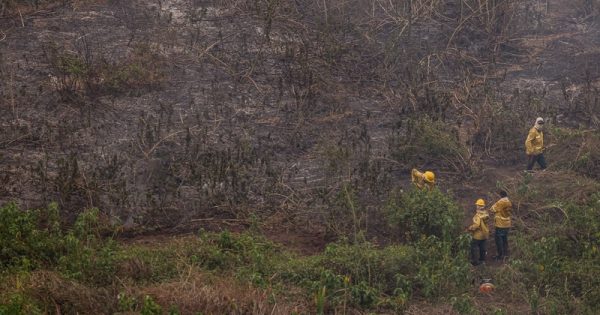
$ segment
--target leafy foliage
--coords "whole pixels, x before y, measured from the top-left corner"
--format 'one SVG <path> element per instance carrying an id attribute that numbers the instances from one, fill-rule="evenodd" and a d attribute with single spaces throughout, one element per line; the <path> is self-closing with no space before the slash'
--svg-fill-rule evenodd
<path id="1" fill-rule="evenodd" d="M 388 213 L 389 221 L 394 229 L 398 231 L 407 240 L 417 241 L 429 236 L 435 236 L 444 241 L 451 241 L 457 238 L 460 231 L 460 224 L 462 216 L 462 212 L 456 203 L 447 195 L 436 189 L 429 191 L 425 191 L 414 189 L 404 193 L 393 195 L 388 202 Z"/>
<path id="2" fill-rule="evenodd" d="M 45 218 L 41 211 L 37 210 L 31 211 L 21 211 L 15 203 L 10 203 L 0 208 L 0 268 L 20 267 L 26 269 L 31 269 L 46 264 L 54 262 L 58 259 L 58 252 L 62 244 L 58 218 L 58 209 L 56 204 L 51 204 L 45 212 Z M 39 228 L 43 221 L 46 223 L 44 228 Z"/>
<path id="3" fill-rule="evenodd" d="M 329 293 L 329 299 L 334 303 L 340 303 L 346 299 L 346 292 L 350 292 L 352 305 L 368 308 L 380 303 L 399 310 L 405 308 L 413 295 L 434 298 L 453 293 L 461 293 L 469 283 L 465 239 L 461 239 L 461 246 L 456 247 L 451 243 L 443 242 L 434 237 L 430 237 L 410 246 L 389 246 L 380 249 L 369 243 L 353 245 L 345 244 L 333 244 L 328 246 L 322 255 L 289 261 L 280 271 L 282 279 L 298 284 L 315 292 L 325 287 Z"/>
<path id="4" fill-rule="evenodd" d="M 99 235 L 100 225 L 98 221 L 98 209 L 91 209 L 80 214 L 72 229 L 65 233 L 59 221 L 57 204 L 51 204 L 45 211 L 35 210 L 21 211 L 13 202 L 0 208 L 0 245 L 2 245 L 1 264 L 2 270 L 13 269 L 18 269 L 27 271 L 42 267 L 56 267 L 70 277 L 81 280 L 102 283 L 106 281 L 110 282 L 115 270 L 115 243 L 110 240 L 101 239 Z"/>

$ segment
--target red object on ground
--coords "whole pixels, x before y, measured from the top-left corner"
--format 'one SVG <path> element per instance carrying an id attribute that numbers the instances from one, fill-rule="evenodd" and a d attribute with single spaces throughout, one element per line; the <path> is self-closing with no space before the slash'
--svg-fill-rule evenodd
<path id="1" fill-rule="evenodd" d="M 493 284 L 489 283 L 485 282 L 487 283 L 482 283 L 479 288 L 479 291 L 482 293 L 488 293 L 486 294 L 492 293 L 495 288 L 495 287 Z"/>

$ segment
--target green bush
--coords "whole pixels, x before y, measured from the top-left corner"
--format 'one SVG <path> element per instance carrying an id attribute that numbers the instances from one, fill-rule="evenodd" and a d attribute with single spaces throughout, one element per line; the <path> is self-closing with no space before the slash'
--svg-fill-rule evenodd
<path id="1" fill-rule="evenodd" d="M 435 121 L 428 118 L 412 119 L 407 121 L 405 128 L 398 133 L 389 138 L 389 144 L 391 156 L 395 159 L 409 165 L 419 165 L 425 162 L 437 161 L 441 162 L 441 166 L 449 167 L 466 175 L 471 172 L 470 153 L 467 147 L 460 143 L 456 130 L 448 127 L 448 124 L 442 121 Z"/>
<path id="2" fill-rule="evenodd" d="M 382 297 L 384 292 L 394 294 L 395 282 L 395 274 L 400 272 L 403 267 L 407 267 L 406 271 L 414 268 L 410 265 L 410 249 L 403 247 L 391 247 L 387 250 L 378 250 L 372 244 L 366 243 L 360 245 L 338 244 L 330 244 L 322 255 L 292 259 L 279 267 L 277 273 L 282 281 L 303 287 L 309 292 L 326 292 L 326 300 L 335 305 L 346 303 L 357 307 L 369 308 L 376 304 Z"/>
<path id="3" fill-rule="evenodd" d="M 210 270 L 236 270 L 239 276 L 244 279 L 252 279 L 255 284 L 265 284 L 265 276 L 271 274 L 275 261 L 283 256 L 278 248 L 271 242 L 262 237 L 246 233 L 235 235 L 227 231 L 216 234 L 204 234 L 200 236 L 199 243 L 193 248 L 189 248 L 187 254 L 191 263 Z"/>
<path id="4" fill-rule="evenodd" d="M 452 241 L 456 239 L 460 232 L 460 224 L 463 214 L 458 205 L 447 195 L 436 189 L 429 191 L 423 191 L 415 189 L 398 195 L 392 196 L 388 203 L 388 219 L 393 229 L 397 230 L 406 240 L 412 241 L 416 241 L 429 236 L 435 236 L 444 241 Z"/>
<path id="5" fill-rule="evenodd" d="M 420 295 L 427 297 L 439 297 L 453 293 L 461 293 L 468 285 L 471 279 L 470 265 L 467 258 L 468 246 L 470 239 L 468 235 L 464 234 L 459 236 L 453 241 L 441 241 L 433 235 L 422 240 L 415 245 L 416 250 L 415 265 L 419 268 L 414 278 L 414 288 L 419 290 Z"/>
<path id="6" fill-rule="evenodd" d="M 52 268 L 57 267 L 62 273 L 71 278 L 96 283 L 110 283 L 116 269 L 116 245 L 113 241 L 100 238 L 99 233 L 101 227 L 98 221 L 98 209 L 90 209 L 79 215 L 73 227 L 65 233 L 60 223 L 57 204 L 52 203 L 45 211 L 35 210 L 22 211 L 12 202 L 0 208 L 0 270 L 15 268 L 26 270 L 32 270 L 42 267 Z"/>
<path id="7" fill-rule="evenodd" d="M 98 209 L 94 208 L 83 212 L 78 217 L 72 229 L 62 239 L 63 249 L 62 247 L 63 254 L 59 259 L 58 266 L 62 273 L 71 278 L 97 284 L 107 284 L 111 283 L 116 272 L 117 256 L 116 258 L 117 248 L 116 243 L 110 239 L 102 239 L 99 234 L 101 227 L 98 220 Z"/>
<path id="8" fill-rule="evenodd" d="M 452 308 L 460 314 L 474 314 L 475 312 L 474 306 L 470 296 L 466 294 L 456 297 L 452 297 L 451 299 Z"/>
<path id="9" fill-rule="evenodd" d="M 141 311 L 141 315 L 158 315 L 162 314 L 162 310 L 161 306 L 154 301 L 150 296 L 146 295 L 145 297 L 144 295 L 143 305 Z"/>
<path id="10" fill-rule="evenodd" d="M 62 244 L 62 237 L 59 226 L 58 217 L 58 209 L 56 204 L 51 204 L 44 214 L 40 210 L 21 211 L 14 203 L 10 203 L 0 208 L 0 269 L 15 267 L 28 270 L 36 268 L 41 265 L 50 264 L 56 261 L 59 256 L 59 251 Z"/>
<path id="11" fill-rule="evenodd" d="M 137 301 L 136 301 L 135 297 L 132 297 L 123 292 L 121 292 L 117 295 L 118 309 L 121 312 L 130 312 L 134 311 L 137 305 Z"/>

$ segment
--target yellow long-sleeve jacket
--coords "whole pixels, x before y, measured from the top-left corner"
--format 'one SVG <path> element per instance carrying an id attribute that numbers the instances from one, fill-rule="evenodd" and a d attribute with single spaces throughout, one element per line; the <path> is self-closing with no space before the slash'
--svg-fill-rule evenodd
<path id="1" fill-rule="evenodd" d="M 486 210 L 478 210 L 477 211 L 473 218 L 473 224 L 467 229 L 471 232 L 473 239 L 478 240 L 486 240 L 489 236 L 489 229 L 487 223 L 489 216 Z"/>
<path id="2" fill-rule="evenodd" d="M 495 227 L 500 228 L 511 228 L 511 220 L 512 204 L 510 200 L 506 197 L 505 197 L 498 200 L 491 208 L 491 212 L 495 214 L 494 219 L 494 223 Z"/>
<path id="3" fill-rule="evenodd" d="M 421 172 L 414 168 L 413 168 L 411 172 L 411 176 L 412 182 L 417 188 L 422 189 L 420 190 L 427 189 L 431 190 L 435 187 L 435 183 L 427 181 L 424 177 L 424 173 Z"/>
<path id="4" fill-rule="evenodd" d="M 537 155 L 542 153 L 544 145 L 543 144 L 543 132 L 534 127 L 532 127 L 529 132 L 527 138 L 525 142 L 526 152 L 527 155 Z"/>

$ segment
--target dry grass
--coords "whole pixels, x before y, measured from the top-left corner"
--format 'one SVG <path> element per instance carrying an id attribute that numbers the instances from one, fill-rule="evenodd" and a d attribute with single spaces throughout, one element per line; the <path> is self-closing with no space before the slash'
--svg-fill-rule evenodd
<path id="1" fill-rule="evenodd" d="M 409 307 L 405 313 L 407 315 L 450 315 L 459 314 L 453 310 L 451 305 L 445 304 L 447 305 L 434 305 L 426 303 L 415 303 Z"/>
<path id="2" fill-rule="evenodd" d="M 525 175 L 525 174 L 514 177 L 505 183 L 513 202 L 513 205 L 517 214 L 524 210 L 533 210 L 543 208 L 556 201 L 567 202 L 571 201 L 575 202 L 585 202 L 593 194 L 600 190 L 600 184 L 594 180 L 572 171 L 541 171 Z"/>
<path id="3" fill-rule="evenodd" d="M 565 224 L 569 221 L 570 215 L 567 204 L 584 204 L 590 199 L 592 195 L 600 191 L 600 183 L 592 179 L 583 176 L 573 171 L 542 171 L 527 175 L 520 175 L 505 183 L 513 203 L 515 218 L 515 224 L 528 233 L 536 235 L 542 235 L 547 232 L 545 228 L 551 221 L 554 229 L 565 228 Z M 545 224 L 540 224 L 540 220 L 545 220 Z"/>
<path id="4" fill-rule="evenodd" d="M 596 129 L 580 130 L 561 128 L 555 128 L 549 135 L 550 147 L 548 150 L 548 154 L 552 159 L 558 168 L 572 170 L 583 176 L 600 179 L 600 133 Z"/>
<path id="5" fill-rule="evenodd" d="M 151 295 L 161 306 L 176 305 L 181 314 L 196 314 L 200 311 L 204 314 L 290 314 L 294 312 L 307 312 L 307 303 L 292 303 L 285 301 L 278 301 L 273 294 L 272 290 L 268 289 L 263 290 L 240 284 L 234 279 L 226 277 L 211 277 L 190 268 L 189 273 L 180 279 L 143 288 L 132 290 L 135 295 Z"/>
<path id="6" fill-rule="evenodd" d="M 59 314 L 92 314 L 89 312 L 100 314 L 108 314 L 115 310 L 116 304 L 116 295 L 113 296 L 109 290 L 100 288 L 92 288 L 64 278 L 60 274 L 50 271 L 38 271 L 31 273 L 23 285 L 23 289 L 33 297 L 44 305 L 54 305 L 54 310 L 44 310 L 47 312 Z"/>
<path id="7" fill-rule="evenodd" d="M 137 301 L 142 301 L 144 296 L 149 295 L 166 311 L 172 305 L 183 314 L 196 314 L 200 312 L 204 314 L 278 314 L 305 313 L 310 309 L 308 301 L 298 292 L 291 291 L 286 293 L 286 299 L 293 299 L 294 303 L 287 300 L 278 300 L 272 289 L 259 289 L 240 283 L 233 278 L 225 276 L 216 276 L 208 275 L 190 267 L 189 272 L 177 279 L 144 287 L 126 283 L 115 284 L 110 288 L 94 288 L 66 279 L 56 272 L 48 271 L 37 271 L 32 273 L 24 279 L 17 276 L 9 278 L 2 286 L 2 291 L 7 294 L 21 292 L 26 294 L 47 308 L 42 310 L 45 313 L 68 314 L 111 314 L 118 310 L 117 301 L 117 295 L 120 291 L 130 297 L 135 297 Z"/>

